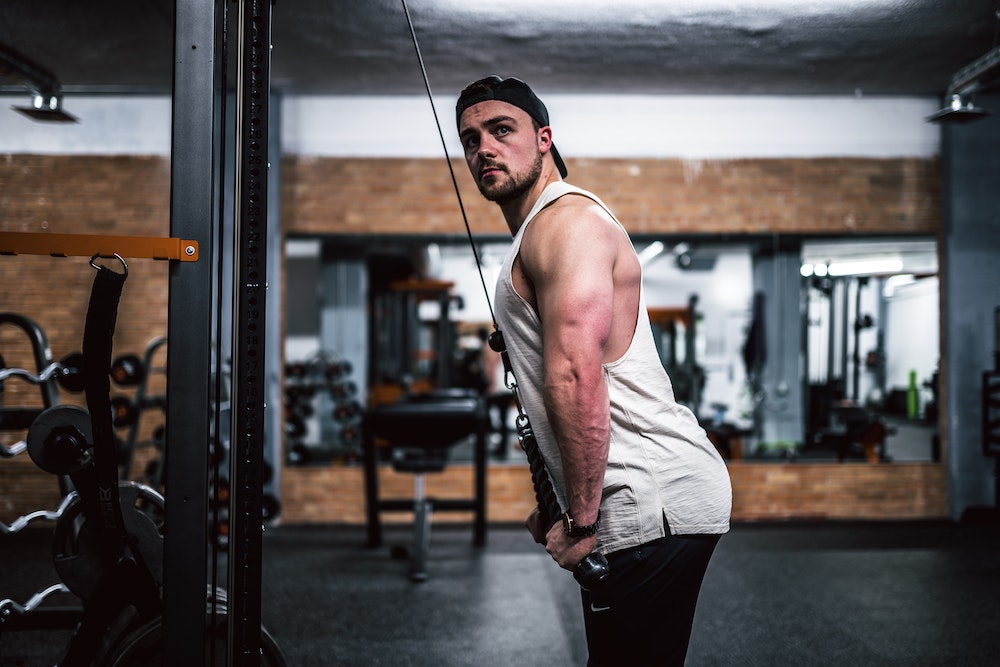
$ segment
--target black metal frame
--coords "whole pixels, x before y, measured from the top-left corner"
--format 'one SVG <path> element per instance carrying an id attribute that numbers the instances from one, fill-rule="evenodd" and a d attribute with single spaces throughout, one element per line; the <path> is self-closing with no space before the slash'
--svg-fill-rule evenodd
<path id="1" fill-rule="evenodd" d="M 230 463 L 230 540 L 228 589 L 229 665 L 259 665 L 261 660 L 262 482 L 264 476 L 266 293 L 268 207 L 269 84 L 271 1 L 240 0 L 236 31 L 227 27 L 227 0 L 176 0 L 171 171 L 171 235 L 199 241 L 202 262 L 172 264 L 170 274 L 167 380 L 167 437 L 164 458 L 167 486 L 163 608 L 164 664 L 200 664 L 204 661 L 206 593 L 208 585 L 208 525 L 210 413 L 213 366 L 213 335 L 218 343 L 227 316 L 232 317 L 232 421 Z M 226 55 L 230 36 L 237 48 L 235 195 L 232 248 L 226 247 L 225 188 L 228 155 L 224 149 Z M 213 277 L 229 254 L 233 257 L 232 312 L 223 314 L 221 295 L 213 291 Z M 215 359 L 220 370 L 225 360 Z"/>
<path id="2" fill-rule="evenodd" d="M 271 5 L 269 0 L 248 0 L 240 3 L 238 20 L 237 107 L 236 183 L 237 187 L 233 271 L 239 280 L 234 280 L 233 299 L 232 429 L 230 459 L 229 628 L 231 664 L 260 665 L 261 650 L 262 514 L 264 466 L 264 419 L 267 258 L 269 93 Z"/>
<path id="3" fill-rule="evenodd" d="M 166 481 L 163 612 L 164 662 L 171 665 L 199 665 L 204 661 L 208 534 L 208 456 L 210 415 L 212 292 L 212 274 L 220 196 L 224 61 L 219 29 L 224 23 L 226 0 L 176 0 L 172 113 L 170 235 L 199 241 L 201 262 L 172 262 L 169 277 L 166 442 L 164 457 Z"/>

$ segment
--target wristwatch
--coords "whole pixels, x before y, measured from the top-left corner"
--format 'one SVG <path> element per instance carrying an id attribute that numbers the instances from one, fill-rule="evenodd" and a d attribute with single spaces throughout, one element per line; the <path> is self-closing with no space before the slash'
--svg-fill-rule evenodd
<path id="1" fill-rule="evenodd" d="M 589 525 L 580 525 L 576 523 L 570 512 L 566 511 L 562 516 L 563 529 L 565 534 L 572 537 L 585 537 L 592 536 L 596 534 L 600 524 L 600 511 L 598 511 L 598 516 L 594 523 Z"/>

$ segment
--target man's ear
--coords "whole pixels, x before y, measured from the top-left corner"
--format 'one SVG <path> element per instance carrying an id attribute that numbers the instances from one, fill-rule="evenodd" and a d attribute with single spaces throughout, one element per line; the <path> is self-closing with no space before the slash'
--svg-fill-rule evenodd
<path id="1" fill-rule="evenodd" d="M 539 129 L 537 135 L 537 139 L 539 151 L 544 154 L 548 152 L 553 144 L 552 135 L 552 129 L 548 126 L 544 126 Z"/>

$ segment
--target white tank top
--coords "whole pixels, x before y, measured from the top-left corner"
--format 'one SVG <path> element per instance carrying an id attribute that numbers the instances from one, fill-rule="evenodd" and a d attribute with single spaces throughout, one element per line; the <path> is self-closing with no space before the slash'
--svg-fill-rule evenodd
<path id="1" fill-rule="evenodd" d="M 731 508 L 731 486 L 727 467 L 690 410 L 675 401 L 672 387 L 655 348 L 641 286 L 637 324 L 630 346 L 621 358 L 603 366 L 609 392 L 611 421 L 610 446 L 601 504 L 601 525 L 597 537 L 597 550 L 608 553 L 642 544 L 664 535 L 664 517 L 672 534 L 719 534 L 728 532 Z M 542 328 L 534 309 L 514 289 L 510 273 L 525 231 L 538 212 L 560 197 L 571 193 L 588 197 L 600 205 L 617 224 L 617 219 L 597 196 L 560 180 L 549 185 L 542 193 L 518 231 L 503 264 L 496 290 L 497 321 L 505 340 L 522 400 L 563 510 L 567 508 L 562 461 L 543 402 Z"/>

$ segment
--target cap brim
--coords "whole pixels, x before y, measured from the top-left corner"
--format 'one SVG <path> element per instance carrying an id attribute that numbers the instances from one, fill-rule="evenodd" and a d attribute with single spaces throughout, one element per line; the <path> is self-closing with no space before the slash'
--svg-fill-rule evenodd
<path id="1" fill-rule="evenodd" d="M 554 144 L 553 144 L 550 149 L 552 156 L 562 178 L 567 178 L 567 169 L 564 162 Z"/>

